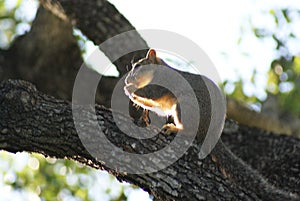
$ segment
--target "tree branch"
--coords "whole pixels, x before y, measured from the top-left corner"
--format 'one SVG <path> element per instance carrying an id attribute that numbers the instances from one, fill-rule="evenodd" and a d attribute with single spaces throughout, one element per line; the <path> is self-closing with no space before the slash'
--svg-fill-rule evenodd
<path id="1" fill-rule="evenodd" d="M 123 32 L 135 29 L 117 10 L 113 5 L 106 1 L 78 1 L 74 2 L 70 1 L 61 1 L 62 9 L 57 1 L 48 1 L 46 0 L 41 2 L 35 19 L 29 32 L 17 38 L 9 49 L 0 51 L 0 80 L 11 79 L 20 79 L 27 80 L 33 83 L 43 92 L 61 99 L 71 100 L 71 93 L 76 75 L 83 62 L 75 37 L 73 35 L 73 29 L 72 22 L 96 44 L 100 44 L 110 38 Z M 128 54 L 114 61 L 119 50 L 134 45 L 147 49 L 148 47 L 145 42 L 137 32 L 133 32 L 132 36 L 123 41 L 124 45 L 116 48 L 113 43 L 106 46 L 101 46 L 102 51 L 112 60 L 118 69 L 121 76 L 127 73 L 130 64 L 133 58 L 138 59 L 144 56 L 147 50 L 136 51 Z M 115 77 L 104 77 L 101 81 L 101 90 L 106 93 L 97 94 L 97 102 L 110 108 L 110 97 L 115 85 L 119 79 Z"/>
<path id="2" fill-rule="evenodd" d="M 296 194 L 285 193 L 271 185 L 261 176 L 233 154 L 220 141 L 211 155 L 202 160 L 199 159 L 199 144 L 195 141 L 188 150 L 180 159 L 170 166 L 157 172 L 137 175 L 124 173 L 108 167 L 102 162 L 92 157 L 82 144 L 74 126 L 71 107 L 70 103 L 55 99 L 39 92 L 30 83 L 22 81 L 7 81 L 0 84 L 0 148 L 14 153 L 22 151 L 35 152 L 48 156 L 72 159 L 95 168 L 104 169 L 113 174 L 120 180 L 124 180 L 142 187 L 157 198 L 163 200 L 200 200 L 204 199 L 215 200 L 227 200 L 231 199 L 240 200 L 298 199 Z M 95 123 L 99 124 L 108 139 L 118 147 L 127 152 L 134 153 L 141 153 L 158 150 L 170 142 L 173 138 L 160 134 L 156 137 L 145 140 L 139 140 L 126 136 L 115 124 L 110 110 L 96 106 L 97 116 Z M 90 111 L 85 108 L 77 107 L 81 115 L 86 118 L 88 122 L 82 122 L 82 126 L 87 133 L 97 133 L 90 127 L 85 126 L 90 120 Z M 99 150 L 99 144 L 106 145 L 93 139 L 89 145 L 91 149 Z M 126 126 L 131 120 L 120 114 L 119 118 Z M 236 124 L 231 122 L 226 128 L 228 133 L 239 131 L 230 128 Z M 109 156 L 114 160 L 118 158 L 111 153 L 101 153 L 101 157 Z M 166 153 L 161 155 L 161 160 L 167 159 Z M 153 133 L 152 128 L 148 128 L 146 132 Z M 295 144 L 299 149 L 299 139 Z M 289 189 L 292 193 L 294 190 Z"/>
<path id="3" fill-rule="evenodd" d="M 279 119 L 278 117 L 267 114 L 261 113 L 262 112 L 259 113 L 250 109 L 242 103 L 239 102 L 229 97 L 227 97 L 227 117 L 233 119 L 237 121 L 241 124 L 247 125 L 252 127 L 256 127 L 270 132 L 286 134 L 290 135 L 299 136 L 300 132 L 300 121 L 296 118 L 292 121 L 283 121 L 283 119 Z"/>
<path id="4" fill-rule="evenodd" d="M 105 41 L 121 33 L 128 31 L 135 30 L 135 27 L 131 25 L 129 21 L 109 2 L 105 0 L 92 0 L 88 1 L 80 0 L 72 0 L 74 1 L 66 0 L 43 0 L 41 3 L 46 7 L 50 9 L 54 6 L 59 2 L 62 8 L 61 12 L 66 14 L 76 27 L 80 29 L 88 38 L 96 44 L 99 45 Z M 127 40 L 123 40 L 124 44 L 120 46 L 112 43 L 106 46 L 101 46 L 100 48 L 110 60 L 112 60 L 115 65 L 118 69 L 121 76 L 127 73 L 126 65 L 131 63 L 132 58 L 142 58 L 146 54 L 148 47 L 146 43 L 139 34 L 138 32 L 132 32 L 132 34 Z M 145 50 L 133 52 L 126 55 L 115 61 L 113 58 L 118 58 L 122 49 L 127 48 L 132 46 L 137 47 L 141 47 Z"/>

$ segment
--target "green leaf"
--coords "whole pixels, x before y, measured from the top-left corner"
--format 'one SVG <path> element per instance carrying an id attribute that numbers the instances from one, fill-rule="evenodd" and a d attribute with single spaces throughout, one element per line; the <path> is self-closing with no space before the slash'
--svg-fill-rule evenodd
<path id="1" fill-rule="evenodd" d="M 294 72 L 298 75 L 300 75 L 300 56 L 295 56 L 293 59 L 293 68 Z"/>

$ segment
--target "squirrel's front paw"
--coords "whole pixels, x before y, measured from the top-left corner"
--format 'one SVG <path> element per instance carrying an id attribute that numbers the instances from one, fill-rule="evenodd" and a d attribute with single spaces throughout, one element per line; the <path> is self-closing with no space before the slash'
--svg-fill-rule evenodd
<path id="1" fill-rule="evenodd" d="M 174 133 L 174 134 L 183 129 L 181 128 L 183 127 L 179 127 L 172 123 L 167 123 L 169 124 L 165 124 L 162 128 L 162 133 L 169 135 Z"/>

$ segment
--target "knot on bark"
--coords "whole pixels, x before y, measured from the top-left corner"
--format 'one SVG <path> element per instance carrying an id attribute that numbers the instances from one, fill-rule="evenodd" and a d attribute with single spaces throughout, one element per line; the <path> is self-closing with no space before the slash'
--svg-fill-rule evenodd
<path id="1" fill-rule="evenodd" d="M 36 103 L 36 97 L 37 91 L 36 87 L 32 84 L 26 81 L 18 80 L 5 80 L 7 81 L 2 81 L 0 84 L 0 102 L 1 106 L 3 104 L 7 106 L 12 104 L 12 107 L 3 107 L 1 108 L 13 109 L 19 112 L 25 112 L 30 110 Z"/>

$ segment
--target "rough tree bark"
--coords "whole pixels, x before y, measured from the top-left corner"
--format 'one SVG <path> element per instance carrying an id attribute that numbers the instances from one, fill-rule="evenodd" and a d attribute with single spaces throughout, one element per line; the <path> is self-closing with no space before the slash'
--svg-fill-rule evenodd
<path id="1" fill-rule="evenodd" d="M 81 143 L 74 126 L 70 103 L 48 96 L 37 91 L 34 86 L 29 83 L 21 81 L 7 81 L 0 84 L 0 148 L 14 153 L 20 151 L 37 152 L 47 156 L 72 159 L 92 167 L 106 170 L 113 174 L 120 180 L 125 180 L 143 188 L 160 200 L 287 200 L 298 200 L 299 189 L 296 188 L 300 181 L 284 177 L 279 176 L 268 181 L 257 172 L 237 157 L 220 141 L 210 156 L 202 160 L 199 159 L 199 142 L 195 141 L 184 155 L 172 165 L 155 173 L 134 175 L 121 172 L 107 167 L 102 163 L 94 159 L 85 149 Z M 133 139 L 123 134 L 115 124 L 110 110 L 96 106 L 98 123 L 109 140 L 125 151 L 138 154 L 142 151 L 154 151 L 170 142 L 170 138 L 163 135 L 145 141 Z M 251 129 L 238 126 L 233 122 L 227 122 L 224 132 L 231 135 L 248 133 Z M 290 151 L 290 156 L 297 162 L 299 156 L 300 140 L 290 139 L 285 148 Z M 296 177 L 299 173 L 299 167 L 292 163 L 286 163 L 287 167 L 293 170 L 293 176 Z M 90 121 L 90 111 L 79 108 L 81 115 Z M 88 122 L 82 122 L 82 126 L 86 129 L 86 133 L 97 133 L 90 127 L 84 125 Z M 96 141 L 88 145 L 93 149 L 97 150 L 100 143 Z M 131 119 L 125 118 L 119 118 L 126 126 Z M 272 136 L 280 142 L 281 136 Z M 281 186 L 282 180 L 290 186 Z M 293 142 L 293 150 L 287 147 Z M 115 156 L 110 155 L 113 161 Z M 149 133 L 154 132 L 150 128 Z M 103 156 L 111 153 L 103 153 Z M 166 156 L 162 155 L 161 160 Z M 279 162 L 284 163 L 285 159 Z"/>
<path id="2" fill-rule="evenodd" d="M 19 81 L 10 81 L 1 83 L 0 92 L 0 148 L 12 152 L 24 151 L 41 153 L 47 156 L 73 159 L 95 168 L 105 169 L 121 180 L 126 180 L 143 188 L 160 200 L 200 200 L 204 199 L 213 200 L 279 200 L 298 199 L 299 191 L 299 153 L 300 146 L 299 140 L 290 137 L 267 134 L 261 130 L 240 126 L 233 122 L 227 122 L 223 134 L 223 139 L 226 145 L 231 148 L 234 154 L 221 142 L 217 145 L 215 151 L 203 161 L 198 158 L 199 145 L 195 142 L 184 156 L 173 165 L 156 173 L 140 175 L 128 175 L 108 168 L 89 155 L 82 145 L 74 128 L 70 104 L 66 101 L 57 100 L 36 90 L 31 84 Z M 135 28 L 108 2 L 103 0 L 75 1 L 59 0 L 61 7 L 54 1 L 44 0 L 40 9 L 32 30 L 24 36 L 17 39 L 11 49 L 0 52 L 0 77 L 2 81 L 11 78 L 20 78 L 35 83 L 41 91 L 62 99 L 70 100 L 73 83 L 76 73 L 82 62 L 76 41 L 72 35 L 72 27 L 69 20 L 94 42 L 98 44 L 117 34 Z M 168 143 L 169 139 L 160 134 L 159 141 L 153 139 L 147 142 L 139 142 L 135 149 L 132 144 L 136 142 L 122 134 L 114 124 L 110 111 L 102 107 L 97 107 L 98 119 L 105 123 L 100 125 L 107 131 L 107 137 L 117 145 L 130 152 L 138 152 L 149 147 L 161 146 Z M 138 58 L 144 55 L 144 51 L 127 55 L 114 62 L 123 76 L 126 71 L 126 67 L 133 57 Z M 101 85 L 105 84 L 106 94 L 110 94 L 118 78 L 106 78 Z M 130 43 L 137 43 L 142 44 L 147 48 L 146 43 L 136 34 Z M 109 106 L 109 96 L 96 99 L 101 103 Z M 109 49 L 103 49 L 109 57 L 118 52 L 113 52 Z M 82 113 L 88 116 L 88 110 Z M 132 120 L 124 118 L 124 122 Z"/>

